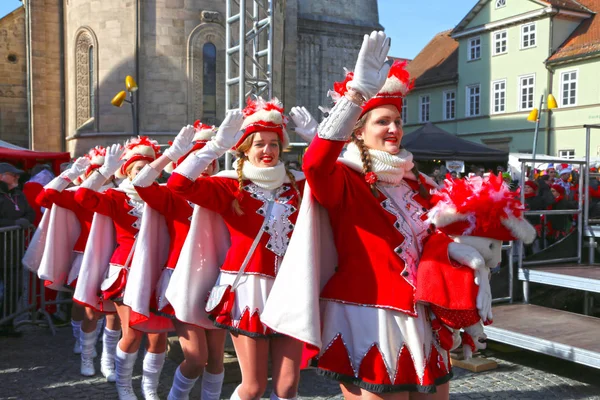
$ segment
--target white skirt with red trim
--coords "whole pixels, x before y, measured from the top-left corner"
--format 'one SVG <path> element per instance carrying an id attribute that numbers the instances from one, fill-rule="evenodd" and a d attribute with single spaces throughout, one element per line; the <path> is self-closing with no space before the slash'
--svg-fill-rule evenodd
<path id="1" fill-rule="evenodd" d="M 66 284 L 70 287 L 74 288 L 76 285 L 76 280 L 78 277 L 80 272 L 83 259 L 83 252 L 74 252 L 75 257 L 68 275 Z"/>
<path id="2" fill-rule="evenodd" d="M 213 319 L 215 326 L 229 330 L 233 332 L 252 337 L 267 337 L 277 334 L 262 323 L 260 317 L 274 282 L 274 278 L 268 277 L 261 275 L 245 274 L 241 277 L 239 285 L 235 291 L 235 299 L 234 304 L 230 312 L 219 316 Z M 215 285 L 231 285 L 236 278 L 237 273 L 221 272 Z"/>
<path id="3" fill-rule="evenodd" d="M 318 359 L 319 373 L 344 383 L 353 384 L 374 393 L 396 392 L 403 391 L 433 393 L 436 386 L 448 382 L 452 377 L 448 352 L 441 348 L 437 336 L 432 331 L 427 309 L 421 305 L 417 305 L 418 317 L 412 317 L 402 312 L 372 307 L 345 304 L 333 301 L 322 301 L 322 341 L 324 345 Z"/>

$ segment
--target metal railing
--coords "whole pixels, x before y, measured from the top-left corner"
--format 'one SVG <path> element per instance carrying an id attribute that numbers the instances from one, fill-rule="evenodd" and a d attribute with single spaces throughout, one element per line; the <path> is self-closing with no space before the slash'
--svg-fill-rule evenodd
<path id="1" fill-rule="evenodd" d="M 18 226 L 0 228 L 0 326 L 11 325 L 16 328 L 28 324 L 48 326 L 52 334 L 56 333 L 53 321 L 48 311 L 49 307 L 71 303 L 71 298 L 48 299 L 49 291 L 35 273 L 31 272 L 25 268 L 21 261 L 32 238 L 35 227 L 24 229 Z"/>

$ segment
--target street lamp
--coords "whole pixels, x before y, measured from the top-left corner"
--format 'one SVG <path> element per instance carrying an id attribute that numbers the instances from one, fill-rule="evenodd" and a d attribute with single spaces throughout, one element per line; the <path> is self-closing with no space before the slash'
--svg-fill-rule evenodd
<path id="1" fill-rule="evenodd" d="M 535 160 L 537 149 L 537 142 L 540 122 L 541 112 L 543 111 L 544 95 L 541 96 L 539 109 L 535 108 L 529 113 L 527 120 L 536 123 L 534 135 L 533 146 L 533 152 L 532 156 L 533 170 L 535 170 Z M 549 94 L 547 100 L 547 109 L 549 110 L 554 109 L 558 107 L 555 97 L 551 94 Z"/>
<path id="2" fill-rule="evenodd" d="M 128 75 L 125 80 L 125 84 L 127 91 L 122 91 L 116 94 L 111 101 L 112 106 L 121 107 L 124 102 L 129 103 L 131 105 L 133 128 L 134 134 L 137 135 L 139 134 L 137 123 L 135 103 L 134 100 L 133 93 L 138 90 L 138 86 L 133 77 Z M 129 100 L 127 100 L 127 92 L 129 92 Z"/>

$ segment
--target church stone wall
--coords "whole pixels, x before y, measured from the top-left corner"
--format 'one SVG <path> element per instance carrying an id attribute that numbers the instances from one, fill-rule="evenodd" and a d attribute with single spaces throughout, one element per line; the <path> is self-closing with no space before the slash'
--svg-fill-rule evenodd
<path id="1" fill-rule="evenodd" d="M 0 75 L 1 79 L 0 84 L 0 139 L 26 148 L 28 147 L 27 88 L 25 20 L 25 12 L 23 6 L 0 20 Z"/>
<path id="2" fill-rule="evenodd" d="M 32 57 L 31 61 L 32 71 L 31 83 L 32 119 L 32 149 L 42 151 L 62 151 L 64 144 L 62 133 L 63 122 L 61 109 L 62 97 L 60 38 L 60 31 L 62 24 L 60 18 L 60 9 L 62 0 L 39 0 L 30 2 L 31 24 L 31 51 Z"/>

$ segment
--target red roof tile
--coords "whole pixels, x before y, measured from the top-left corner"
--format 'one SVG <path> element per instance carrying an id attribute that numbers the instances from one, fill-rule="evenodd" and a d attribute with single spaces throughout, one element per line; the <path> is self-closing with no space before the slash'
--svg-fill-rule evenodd
<path id="1" fill-rule="evenodd" d="M 594 14 L 591 18 L 584 20 L 547 61 L 551 63 L 573 58 L 581 57 L 595 53 L 600 52 L 600 16 Z M 579 0 L 578 2 L 594 13 L 600 12 L 600 0 Z"/>
<path id="2" fill-rule="evenodd" d="M 416 88 L 432 84 L 444 82 L 456 79 L 458 76 L 458 49 L 459 43 L 450 37 L 451 29 L 437 34 L 421 51 L 414 60 L 410 61 L 407 67 L 407 70 L 415 81 Z"/>
<path id="3" fill-rule="evenodd" d="M 583 0 L 542 0 L 543 2 L 555 7 L 567 10 L 582 12 L 588 12 L 591 10 L 584 5 L 585 1 Z"/>

